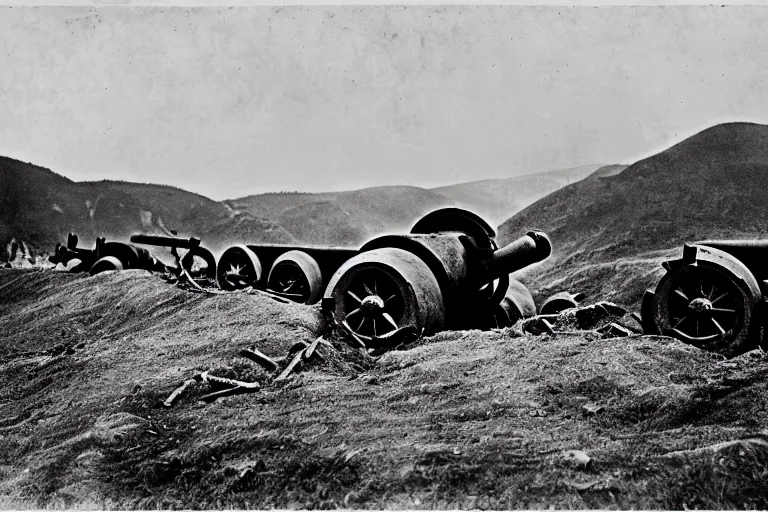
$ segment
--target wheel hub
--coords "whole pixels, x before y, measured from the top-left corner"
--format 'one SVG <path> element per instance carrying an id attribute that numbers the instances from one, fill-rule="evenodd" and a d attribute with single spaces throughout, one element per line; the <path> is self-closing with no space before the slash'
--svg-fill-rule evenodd
<path id="1" fill-rule="evenodd" d="M 384 309 L 384 300 L 377 295 L 369 295 L 363 299 L 361 304 L 361 308 L 367 311 L 371 311 L 380 310 Z"/>
<path id="2" fill-rule="evenodd" d="M 694 299 L 694 300 L 690 301 L 688 308 L 696 312 L 701 313 L 706 312 L 711 310 L 713 306 L 711 301 L 709 299 L 702 297 Z"/>

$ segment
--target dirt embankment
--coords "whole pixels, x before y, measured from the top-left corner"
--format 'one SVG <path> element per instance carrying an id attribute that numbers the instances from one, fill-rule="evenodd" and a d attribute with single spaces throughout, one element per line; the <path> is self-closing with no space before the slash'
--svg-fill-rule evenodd
<path id="1" fill-rule="evenodd" d="M 727 361 L 668 338 L 635 336 L 601 340 L 585 334 L 519 335 L 520 330 L 448 332 L 421 340 L 408 350 L 390 352 L 373 362 L 326 333 L 333 346 L 318 346 L 321 357 L 280 382 L 237 352 L 251 346 L 272 357 L 284 356 L 297 341 L 311 342 L 326 329 L 318 310 L 242 293 L 215 295 L 191 293 L 141 271 L 102 274 L 92 278 L 36 270 L 0 270 L 0 503 L 7 507 L 48 506 L 116 508 L 269 508 L 273 507 L 526 508 L 729 508 L 768 507 L 767 385 L 768 359 L 755 352 Z M 263 384 L 260 391 L 205 403 L 198 399 L 210 390 L 200 383 L 169 408 L 161 404 L 181 382 L 206 369 L 217 375 Z"/>

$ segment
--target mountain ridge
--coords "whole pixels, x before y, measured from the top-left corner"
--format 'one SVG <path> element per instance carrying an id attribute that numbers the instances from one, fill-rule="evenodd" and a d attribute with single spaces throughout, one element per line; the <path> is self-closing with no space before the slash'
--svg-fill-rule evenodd
<path id="1" fill-rule="evenodd" d="M 555 292 L 554 282 L 561 287 L 583 287 L 590 300 L 598 297 L 636 306 L 644 289 L 657 281 L 661 271 L 658 263 L 678 250 L 684 242 L 713 238 L 743 238 L 768 237 L 768 211 L 762 206 L 768 203 L 768 126 L 754 123 L 726 123 L 708 128 L 650 157 L 640 160 L 613 176 L 594 176 L 564 187 L 522 210 L 502 224 L 499 237 L 502 242 L 512 240 L 521 229 L 535 228 L 545 230 L 552 240 L 554 249 L 552 258 L 525 274 L 532 286 Z M 632 261 L 640 261 L 633 279 Z M 623 280 L 619 282 L 615 272 L 620 265 Z M 606 288 L 607 279 L 615 283 Z"/>

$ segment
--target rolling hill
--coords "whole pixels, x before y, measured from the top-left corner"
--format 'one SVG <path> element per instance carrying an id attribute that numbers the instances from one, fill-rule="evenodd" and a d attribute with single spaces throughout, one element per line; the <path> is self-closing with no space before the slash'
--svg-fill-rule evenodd
<path id="1" fill-rule="evenodd" d="M 56 242 L 64 241 L 68 232 L 76 232 L 80 237 L 82 246 L 90 246 L 98 235 L 112 239 L 125 239 L 137 232 L 164 233 L 166 229 L 178 231 L 180 236 L 199 236 L 211 247 L 250 237 L 258 237 L 264 241 L 287 242 L 293 239 L 288 233 L 266 220 L 247 215 L 235 215 L 223 205 L 202 196 L 169 186 L 110 181 L 76 183 L 47 169 L 0 156 L 0 242 L 4 247 L 12 239 L 25 243 L 34 252 L 44 252 L 52 250 Z"/>
<path id="2" fill-rule="evenodd" d="M 433 191 L 451 199 L 455 206 L 466 208 L 480 215 L 492 225 L 497 226 L 512 215 L 530 204 L 564 186 L 576 182 L 601 169 L 616 167 L 622 168 L 626 166 L 604 166 L 592 164 L 502 179 L 482 180 L 431 189 Z"/>
<path id="3" fill-rule="evenodd" d="M 529 268 L 521 277 L 544 294 L 566 288 L 587 292 L 587 299 L 614 300 L 633 307 L 637 305 L 645 288 L 655 283 L 663 272 L 658 264 L 664 259 L 679 253 L 683 242 L 712 238 L 768 238 L 768 126 L 748 123 L 726 123 L 711 127 L 653 156 L 640 161 L 617 173 L 603 171 L 556 191 L 510 218 L 500 227 L 500 239 L 507 242 L 530 228 L 542 229 L 550 235 L 554 248 L 553 255 L 546 263 Z"/>
<path id="4" fill-rule="evenodd" d="M 482 216 L 492 225 L 497 225 L 515 212 L 563 186 L 581 179 L 601 168 L 598 164 L 575 167 L 503 179 L 482 180 L 429 189 L 406 186 L 373 187 L 354 191 L 319 193 L 271 193 L 245 197 L 224 202 L 232 211 L 266 218 L 280 225 L 301 243 L 359 246 L 373 236 L 383 233 L 407 231 L 421 216 L 434 209 L 447 206 L 456 206 L 466 208 Z"/>
<path id="5" fill-rule="evenodd" d="M 480 214 L 493 224 L 550 192 L 582 178 L 598 166 L 585 166 L 505 179 L 476 181 L 434 189 L 404 186 L 375 187 L 352 191 L 321 193 L 271 193 L 220 202 L 171 186 L 112 181 L 75 182 L 48 169 L 5 157 L 0 157 L 0 247 L 6 247 L 15 239 L 27 255 L 46 254 L 71 231 L 80 235 L 80 247 L 90 247 L 98 235 L 115 240 L 127 240 L 132 234 L 140 232 L 163 234 L 174 229 L 181 236 L 197 236 L 216 253 L 235 243 L 295 243 L 357 247 L 378 234 L 406 231 L 424 214 L 434 209 L 447 206 L 465 207 Z M 0 261 L 8 260 L 7 249 L 0 252 Z"/>

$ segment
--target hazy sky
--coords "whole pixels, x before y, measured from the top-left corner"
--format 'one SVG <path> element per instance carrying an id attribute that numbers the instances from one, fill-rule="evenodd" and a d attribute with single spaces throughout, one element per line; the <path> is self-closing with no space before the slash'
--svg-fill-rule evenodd
<path id="1" fill-rule="evenodd" d="M 156 7 L 0 7 L 0 153 L 45 166 L 74 180 L 117 179 L 173 184 L 219 200 L 274 190 L 322 191 L 385 184 L 432 186 L 490 177 L 501 177 L 590 163 L 631 163 L 723 119 L 768 122 L 768 7 L 638 7 L 410 6 L 160 8 Z"/>

